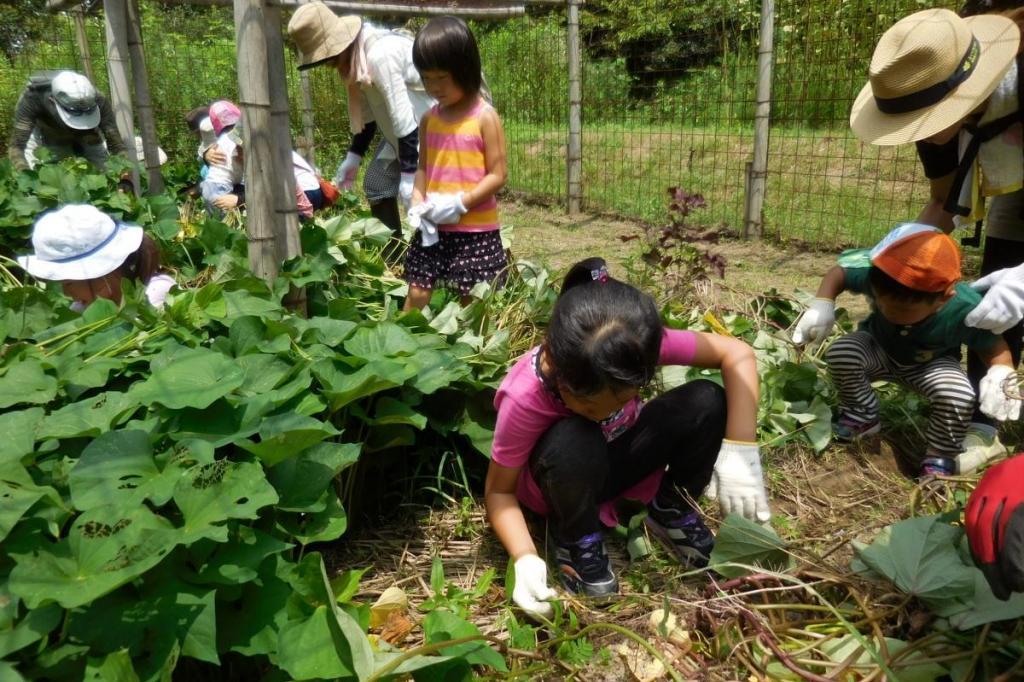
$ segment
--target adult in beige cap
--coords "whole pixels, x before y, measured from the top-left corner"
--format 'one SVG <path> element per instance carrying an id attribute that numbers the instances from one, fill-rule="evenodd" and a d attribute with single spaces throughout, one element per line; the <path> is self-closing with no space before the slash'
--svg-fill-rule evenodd
<path id="1" fill-rule="evenodd" d="M 8 156 L 15 169 L 21 170 L 36 166 L 35 150 L 45 146 L 51 158 L 58 159 L 75 156 L 82 157 L 102 169 L 109 154 L 123 154 L 125 146 L 116 126 L 113 111 L 108 101 L 85 76 L 75 71 L 43 71 L 31 76 L 16 105 L 13 128 L 8 147 Z"/>
<path id="2" fill-rule="evenodd" d="M 350 189 L 375 133 L 380 130 L 382 139 L 364 175 L 363 185 L 372 213 L 398 235 L 402 229 L 398 201 L 407 207 L 411 199 L 419 152 L 419 121 L 434 102 L 426 93 L 412 59 L 413 37 L 404 31 L 378 28 L 355 16 L 337 16 L 322 2 L 313 2 L 297 8 L 288 25 L 288 32 L 300 51 L 299 70 L 324 65 L 336 68 L 347 88 L 350 128 L 354 133 L 346 156 L 339 166 L 333 182 L 340 187 Z"/>
<path id="3" fill-rule="evenodd" d="M 990 197 L 981 273 L 986 276 L 971 285 L 986 295 L 965 319 L 967 325 L 1002 333 L 1017 367 L 1021 358 L 1024 297 L 1024 153 L 1022 129 L 1024 118 L 1024 92 L 1018 87 L 1023 63 L 1018 56 L 1024 9 L 962 17 L 948 10 L 934 9 L 914 13 L 896 23 L 880 39 L 869 66 L 869 80 L 856 99 L 850 115 L 851 128 L 860 139 L 875 145 L 915 144 L 930 187 L 930 199 L 916 220 L 951 232 L 955 226 L 972 224 L 984 216 L 984 196 Z M 996 436 L 994 422 L 976 410 L 958 459 L 974 468 L 1007 452 Z M 976 393 L 986 370 L 983 361 L 971 351 L 968 358 L 968 374 Z M 971 12 L 997 10 L 1001 0 L 975 2 Z"/>

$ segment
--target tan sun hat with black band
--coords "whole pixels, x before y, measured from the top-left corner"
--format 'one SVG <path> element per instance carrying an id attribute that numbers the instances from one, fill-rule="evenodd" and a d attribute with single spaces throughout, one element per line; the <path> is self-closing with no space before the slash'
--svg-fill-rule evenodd
<path id="1" fill-rule="evenodd" d="M 931 9 L 918 12 L 900 20 L 884 33 L 876 47 L 869 66 L 869 80 L 854 102 L 850 117 L 851 130 L 863 141 L 877 145 L 896 145 L 925 139 L 942 131 L 963 119 L 984 102 L 1005 76 L 1017 53 L 1020 34 L 1013 20 L 997 15 L 982 15 L 964 18 L 947 9 Z"/>
<path id="2" fill-rule="evenodd" d="M 334 59 L 352 45 L 358 35 L 362 25 L 362 19 L 357 16 L 338 16 L 322 2 L 313 2 L 299 7 L 289 21 L 287 30 L 299 49 L 300 57 L 299 70 L 309 69 Z"/>

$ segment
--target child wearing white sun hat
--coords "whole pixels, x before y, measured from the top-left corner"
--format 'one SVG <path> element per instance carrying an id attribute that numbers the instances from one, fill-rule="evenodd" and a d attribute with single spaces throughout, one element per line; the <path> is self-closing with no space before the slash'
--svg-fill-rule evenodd
<path id="1" fill-rule="evenodd" d="M 121 223 L 91 205 L 72 204 L 44 214 L 35 222 L 31 239 L 35 253 L 18 257 L 17 261 L 25 271 L 37 279 L 61 282 L 65 295 L 74 300 L 71 307 L 81 311 L 97 298 L 105 298 L 120 303 L 122 294 L 121 281 L 128 278 L 144 285 L 148 302 L 155 307 L 161 307 L 169 291 L 175 284 L 174 278 L 160 270 L 159 251 L 155 243 L 137 226 Z"/>

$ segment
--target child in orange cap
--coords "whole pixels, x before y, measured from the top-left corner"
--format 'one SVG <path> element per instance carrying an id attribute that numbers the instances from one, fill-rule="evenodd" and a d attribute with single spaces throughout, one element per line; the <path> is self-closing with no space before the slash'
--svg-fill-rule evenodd
<path id="1" fill-rule="evenodd" d="M 965 326 L 964 319 L 980 301 L 982 296 L 960 281 L 960 253 L 952 239 L 933 226 L 913 223 L 898 226 L 871 250 L 846 251 L 823 279 L 814 302 L 798 321 L 793 336 L 794 343 L 819 342 L 827 337 L 834 323 L 834 298 L 844 290 L 868 296 L 872 311 L 855 332 L 837 339 L 824 355 L 839 395 L 840 412 L 833 425 L 836 440 L 848 442 L 879 432 L 879 401 L 870 383 L 877 380 L 896 381 L 924 395 L 930 402 L 931 412 L 926 435 L 928 448 L 921 462 L 921 475 L 950 475 L 978 467 L 981 463 L 962 456 L 963 442 L 977 398 L 960 361 L 960 347 L 965 344 L 985 360 L 989 369 L 978 390 L 981 411 L 998 420 L 1016 419 L 1022 401 L 1007 395 L 1003 383 L 1014 374 L 1010 351 L 1002 338 L 994 333 Z"/>

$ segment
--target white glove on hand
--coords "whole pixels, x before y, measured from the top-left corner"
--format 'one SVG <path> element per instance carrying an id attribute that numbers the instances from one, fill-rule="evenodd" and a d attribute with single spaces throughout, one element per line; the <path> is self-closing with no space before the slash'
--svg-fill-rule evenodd
<path id="1" fill-rule="evenodd" d="M 411 205 L 414 186 L 415 173 L 402 173 L 400 177 L 400 182 L 398 192 L 398 197 L 404 207 L 408 209 Z"/>
<path id="2" fill-rule="evenodd" d="M 433 207 L 429 202 L 422 202 L 408 209 L 407 219 L 410 226 L 414 229 L 420 230 L 422 246 L 429 247 L 440 241 L 436 224 L 423 216 Z"/>
<path id="3" fill-rule="evenodd" d="M 340 189 L 350 190 L 356 178 L 362 160 L 361 156 L 350 151 L 346 155 L 345 159 L 340 163 L 333 180 L 334 184 Z"/>
<path id="4" fill-rule="evenodd" d="M 547 602 L 557 597 L 557 593 L 547 585 L 547 567 L 545 561 L 535 554 L 526 554 L 517 559 L 514 564 L 515 584 L 512 596 L 513 601 L 529 615 L 550 618 L 553 612 L 552 606 Z"/>
<path id="5" fill-rule="evenodd" d="M 801 315 L 796 324 L 792 337 L 793 343 L 799 345 L 807 343 L 812 346 L 816 346 L 825 340 L 830 333 L 835 323 L 835 302 L 829 299 L 815 298 L 808 309 Z"/>
<path id="6" fill-rule="evenodd" d="M 972 283 L 971 287 L 977 291 L 987 291 L 982 300 L 965 318 L 965 324 L 971 327 L 989 330 L 1000 335 L 1019 322 L 1024 318 L 1024 264 L 996 271 Z"/>
<path id="7" fill-rule="evenodd" d="M 748 519 L 763 523 L 769 521 L 771 516 L 766 490 L 764 485 L 758 444 L 733 441 L 725 439 L 722 443 L 714 468 L 713 485 L 721 506 L 723 515 L 734 513 L 740 514 Z"/>
<path id="8" fill-rule="evenodd" d="M 1004 382 L 1016 372 L 1013 368 L 1003 365 L 992 365 L 979 384 L 979 398 L 981 411 L 988 416 L 1000 421 L 1015 420 L 1019 415 L 1021 408 L 1021 400 L 1007 395 L 1004 389 Z M 1011 378 L 1012 385 L 1016 386 L 1015 380 Z"/>
<path id="9" fill-rule="evenodd" d="M 456 193 L 458 194 L 428 193 L 427 200 L 433 207 L 428 216 L 435 224 L 453 224 L 458 223 L 461 218 L 468 210 L 464 205 L 462 201 L 463 192 Z"/>

